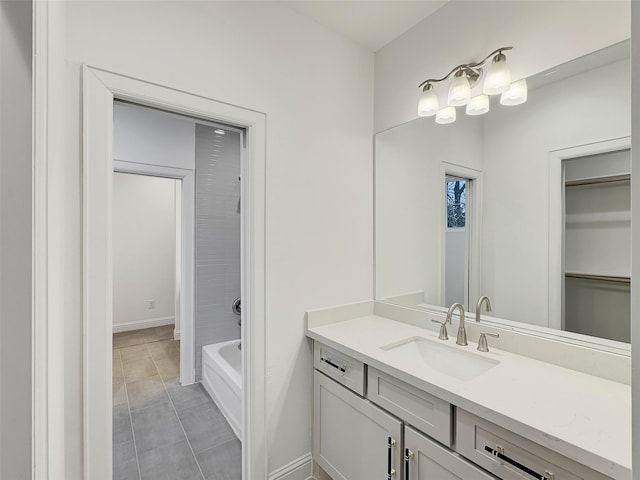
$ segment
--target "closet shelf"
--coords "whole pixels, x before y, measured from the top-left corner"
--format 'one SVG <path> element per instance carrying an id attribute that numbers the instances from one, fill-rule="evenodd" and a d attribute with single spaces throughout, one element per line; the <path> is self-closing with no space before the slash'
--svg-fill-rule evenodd
<path id="1" fill-rule="evenodd" d="M 631 213 L 628 209 L 627 211 L 594 212 L 584 213 L 570 213 L 566 214 L 565 219 L 567 225 L 573 225 L 599 223 L 607 224 L 618 223 L 631 223 Z"/>
<path id="2" fill-rule="evenodd" d="M 565 272 L 565 277 L 600 281 L 609 282 L 631 284 L 631 279 L 627 276 L 621 276 L 601 275 L 585 274 L 581 273 Z"/>
<path id="3" fill-rule="evenodd" d="M 630 174 L 623 174 L 621 175 L 615 175 L 603 177 L 566 181 L 565 183 L 565 187 L 576 187 L 592 185 L 605 184 L 615 183 L 630 182 Z"/>

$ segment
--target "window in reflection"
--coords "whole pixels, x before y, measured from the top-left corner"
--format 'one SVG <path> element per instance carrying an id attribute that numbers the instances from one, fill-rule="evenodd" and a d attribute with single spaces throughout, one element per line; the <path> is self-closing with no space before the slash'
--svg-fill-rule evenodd
<path id="1" fill-rule="evenodd" d="M 445 251 L 445 297 L 446 306 L 459 301 L 468 311 L 468 288 L 469 242 L 467 225 L 467 203 L 470 180 L 458 177 L 446 176 L 445 180 L 446 188 L 446 208 Z"/>

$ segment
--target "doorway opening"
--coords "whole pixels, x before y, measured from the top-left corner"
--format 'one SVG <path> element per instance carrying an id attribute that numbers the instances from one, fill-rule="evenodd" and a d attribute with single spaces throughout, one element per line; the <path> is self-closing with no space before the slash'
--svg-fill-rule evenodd
<path id="1" fill-rule="evenodd" d="M 246 133 L 241 152 L 241 248 L 242 329 L 243 343 L 242 352 L 242 479 L 266 478 L 267 452 L 266 432 L 265 309 L 265 220 L 266 118 L 265 114 L 169 87 L 85 66 L 83 70 L 83 222 L 83 280 L 82 284 L 83 302 L 82 402 L 83 418 L 84 476 L 88 478 L 110 476 L 113 469 L 112 376 L 112 228 L 112 187 L 113 171 L 118 162 L 114 142 L 114 101 L 126 101 L 154 109 L 167 115 L 172 111 L 190 118 L 230 125 Z M 195 220 L 194 210 L 186 216 L 185 193 L 190 187 L 194 191 L 193 172 L 189 169 L 153 165 L 154 169 L 172 173 L 167 175 L 182 179 L 183 193 L 183 225 Z M 181 319 L 181 378 L 195 378 L 195 367 L 185 355 L 190 333 L 184 314 Z M 195 257 L 183 254 L 181 311 L 189 301 L 184 291 L 194 276 L 185 274 L 189 263 L 184 260 Z M 149 164 L 132 165 L 139 173 L 148 173 Z M 162 148 L 156 148 L 158 158 L 169 151 Z M 189 247 L 186 241 L 181 247 L 184 253 Z"/>
<path id="2" fill-rule="evenodd" d="M 202 355 L 204 346 L 241 342 L 241 310 L 232 308 L 241 297 L 241 228 L 243 212 L 241 198 L 241 164 L 244 132 L 240 129 L 128 103 L 115 102 L 114 106 L 112 247 L 113 255 L 113 479 L 152 478 L 161 473 L 172 477 L 242 479 L 241 411 L 243 406 L 241 355 L 239 348 L 219 356 L 236 369 L 237 396 L 229 400 L 225 382 L 213 382 L 218 372 L 212 372 Z"/>
<path id="3" fill-rule="evenodd" d="M 630 183 L 631 177 L 630 148 L 591 155 L 586 155 L 562 160 L 562 174 L 564 179 L 562 189 L 563 230 L 562 255 L 562 310 L 561 325 L 563 330 L 628 343 L 630 339 L 630 328 L 631 198 Z"/>

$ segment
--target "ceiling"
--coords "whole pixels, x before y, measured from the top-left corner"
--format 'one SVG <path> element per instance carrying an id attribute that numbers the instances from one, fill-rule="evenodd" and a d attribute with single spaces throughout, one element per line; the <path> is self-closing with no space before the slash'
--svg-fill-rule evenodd
<path id="1" fill-rule="evenodd" d="M 374 52 L 398 37 L 445 4 L 448 0 L 343 0 L 306 0 L 304 1 L 285 1 L 281 2 L 302 15 L 315 21 L 322 25 L 347 37 L 366 48 Z"/>

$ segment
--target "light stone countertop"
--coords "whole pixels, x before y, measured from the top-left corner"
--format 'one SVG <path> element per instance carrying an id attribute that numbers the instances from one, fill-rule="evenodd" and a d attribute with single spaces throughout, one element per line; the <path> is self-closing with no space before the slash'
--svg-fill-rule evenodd
<path id="1" fill-rule="evenodd" d="M 380 347 L 412 337 L 424 337 L 441 343 L 436 332 L 373 314 L 307 329 L 307 336 L 336 349 L 388 374 L 392 375 L 425 391 L 610 477 L 622 480 L 631 479 L 631 387 L 627 385 L 493 348 L 489 337 L 490 353 L 478 353 L 474 341 L 465 347 L 455 346 L 455 334 L 445 343 L 470 353 L 491 357 L 500 361 L 498 365 L 470 380 L 463 381 L 428 368 Z"/>

